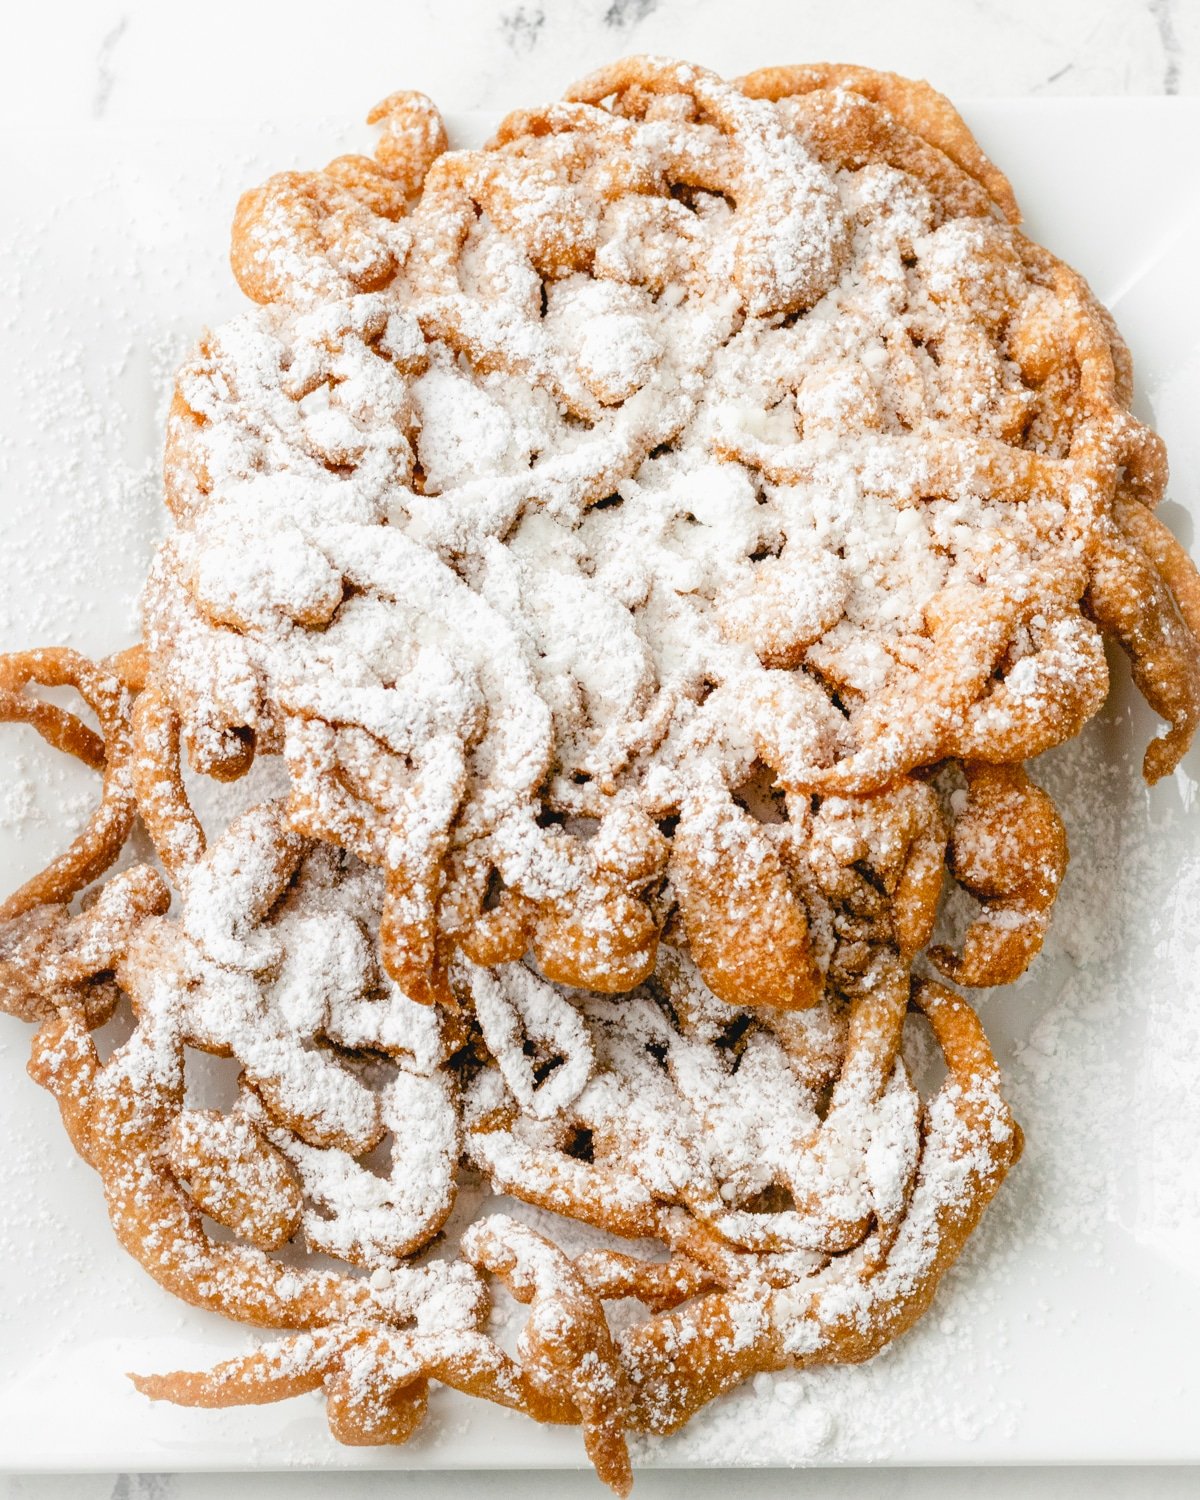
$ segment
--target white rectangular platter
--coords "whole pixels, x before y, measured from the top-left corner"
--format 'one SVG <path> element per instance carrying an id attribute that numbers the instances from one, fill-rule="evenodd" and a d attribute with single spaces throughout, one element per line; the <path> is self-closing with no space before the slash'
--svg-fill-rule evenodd
<path id="1" fill-rule="evenodd" d="M 1047 951 L 1017 988 L 982 1000 L 1028 1151 L 919 1328 L 869 1366 L 760 1379 L 674 1439 L 639 1446 L 638 1462 L 663 1465 L 1200 1461 L 1194 1358 L 1200 1331 L 1200 755 L 1151 793 L 1136 772 L 1152 723 L 1115 663 L 1113 702 L 1078 745 L 1048 757 L 1039 771 L 1065 813 L 1074 857 Z M 171 371 L 197 331 L 238 306 L 225 255 L 236 194 L 272 171 L 367 145 L 367 131 L 312 121 L 166 123 L 150 138 L 97 124 L 85 134 L 46 130 L 0 141 L 7 213 L 0 225 L 0 649 L 59 643 L 105 652 L 136 638 L 136 597 L 159 525 L 159 436 Z M 318 1397 L 220 1414 L 149 1405 L 122 1373 L 204 1365 L 251 1345 L 248 1332 L 173 1302 L 114 1243 L 94 1174 L 73 1155 L 50 1098 L 24 1076 L 27 1028 L 0 1016 L 0 1469 L 419 1468 L 560 1466 L 581 1462 L 579 1438 L 439 1391 L 428 1428 L 404 1450 L 345 1450 L 328 1438 Z M 1136 357 L 1141 408 L 1168 438 L 1174 475 L 1166 514 L 1187 543 L 1200 512 L 1200 103 L 1150 100 L 981 102 L 965 110 L 988 152 L 1012 176 L 1031 233 L 1084 272 L 1115 313 Z M 85 814 L 94 790 L 85 774 L 54 759 L 27 730 L 0 729 L 0 889 L 9 890 L 44 861 Z M 481 135 L 491 121 L 459 121 L 459 137 Z"/>

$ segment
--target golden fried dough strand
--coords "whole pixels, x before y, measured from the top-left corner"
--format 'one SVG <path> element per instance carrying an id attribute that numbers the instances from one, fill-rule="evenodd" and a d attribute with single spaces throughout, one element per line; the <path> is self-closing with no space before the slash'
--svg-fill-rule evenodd
<path id="1" fill-rule="evenodd" d="M 923 81 L 910 80 L 898 74 L 846 64 L 827 63 L 758 69 L 737 79 L 738 87 L 751 97 L 780 100 L 833 89 L 847 90 L 880 106 L 918 137 L 930 144 L 982 184 L 1012 225 L 1020 224 L 1020 214 L 1010 182 L 985 155 L 950 100 Z"/>
<path id="2" fill-rule="evenodd" d="M 145 1395 L 188 1405 L 219 1406 L 286 1399 L 324 1383 L 330 1395 L 330 1422 L 339 1441 L 355 1443 L 403 1443 L 422 1420 L 427 1383 L 431 1377 L 471 1394 L 524 1411 L 542 1421 L 580 1423 L 589 1457 L 602 1480 L 621 1496 L 629 1494 L 633 1478 L 624 1435 L 629 1392 L 600 1303 L 565 1256 L 546 1239 L 504 1215 L 494 1215 L 473 1225 L 462 1240 L 468 1262 L 506 1282 L 516 1299 L 531 1308 L 513 1360 L 481 1334 L 407 1335 L 372 1326 L 308 1334 L 225 1364 L 206 1375 L 182 1373 L 133 1379 Z"/>
<path id="3" fill-rule="evenodd" d="M 967 782 L 967 804 L 955 820 L 950 843 L 949 865 L 957 880 L 984 905 L 982 913 L 967 930 L 960 955 L 944 947 L 931 949 L 929 956 L 946 977 L 969 988 L 1014 983 L 1042 948 L 1052 908 L 1068 863 L 1067 833 L 1050 797 L 1030 780 L 1021 765 L 993 765 L 967 762 L 963 768 Z"/>
<path id="4" fill-rule="evenodd" d="M 67 850 L 0 904 L 0 921 L 23 914 L 39 904 L 67 902 L 113 864 L 128 838 L 135 812 L 128 696 L 121 679 L 72 650 L 61 648 L 0 656 L 0 721 L 28 722 L 50 743 L 104 772 L 101 800 L 88 825 Z M 99 737 L 72 715 L 30 698 L 23 691 L 31 682 L 46 687 L 73 687 L 97 716 L 101 727 Z"/>
<path id="5" fill-rule="evenodd" d="M 145 919 L 166 912 L 171 897 L 159 874 L 147 865 L 136 865 L 112 877 L 100 887 L 93 902 L 74 916 L 65 903 L 42 904 L 0 924 L 0 1008 L 24 1020 L 38 1022 L 50 1019 L 65 1002 L 80 1005 L 89 1027 L 104 1024 L 118 1001 L 118 989 L 112 977 Z"/>
<path id="6" fill-rule="evenodd" d="M 1200 575 L 1192 558 L 1171 531 L 1151 509 L 1141 502 L 1118 498 L 1114 509 L 1115 517 L 1120 528 L 1140 549 L 1157 570 L 1170 591 L 1182 617 L 1194 637 L 1200 640 Z"/>
<path id="7" fill-rule="evenodd" d="M 204 833 L 187 796 L 182 773 L 179 717 L 162 690 L 150 685 L 134 702 L 132 727 L 135 750 L 133 761 L 133 785 L 139 812 L 163 866 L 178 882 L 204 854 L 206 845 Z"/>
<path id="8" fill-rule="evenodd" d="M 1133 538 L 1111 524 L 1098 551 L 1086 596 L 1087 606 L 1101 627 L 1112 634 L 1129 656 L 1133 680 L 1153 710 L 1169 722 L 1167 733 L 1149 743 L 1143 761 L 1143 776 L 1152 784 L 1172 772 L 1188 749 L 1200 719 L 1200 659 L 1196 638 L 1180 616 L 1179 606 L 1166 581 Z"/>
<path id="9" fill-rule="evenodd" d="M 240 288 L 256 302 L 319 296 L 346 289 L 368 292 L 388 282 L 407 246 L 388 230 L 402 216 L 434 159 L 447 148 L 440 114 L 424 94 L 398 91 L 372 109 L 367 122 L 384 127 L 374 160 L 359 156 L 338 157 L 319 173 L 278 173 L 263 186 L 245 193 L 239 203 L 233 226 L 231 261 Z"/>

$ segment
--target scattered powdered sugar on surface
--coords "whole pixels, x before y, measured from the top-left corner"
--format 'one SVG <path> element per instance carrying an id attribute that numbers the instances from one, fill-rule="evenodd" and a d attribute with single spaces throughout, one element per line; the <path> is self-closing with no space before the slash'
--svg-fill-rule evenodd
<path id="1" fill-rule="evenodd" d="M 1112 712 L 1077 745 L 1047 757 L 1043 773 L 1070 829 L 1074 855 L 1045 954 L 1016 989 L 985 1000 L 1016 1114 L 1029 1134 L 1028 1152 L 922 1325 L 868 1366 L 760 1376 L 670 1440 L 639 1440 L 640 1458 L 667 1463 L 793 1463 L 893 1457 L 914 1427 L 963 1439 L 1009 1432 L 1022 1414 L 1005 1377 L 1013 1341 L 1012 1307 L 996 1283 L 1014 1280 L 1035 1323 L 1057 1330 L 1067 1312 L 1044 1305 L 1026 1264 L 1053 1260 L 1103 1271 L 1114 1225 L 1195 1277 L 1200 1197 L 1190 1166 L 1200 1132 L 1193 1078 L 1200 1026 L 1186 1000 L 1195 954 L 1190 928 L 1200 890 L 1200 861 L 1176 830 L 1196 817 L 1191 782 L 1148 795 L 1113 746 L 1129 740 L 1126 719 Z M 625 486 L 645 504 L 646 535 L 606 534 L 603 509 L 586 532 L 585 567 L 559 520 L 529 515 L 506 546 L 515 564 L 484 547 L 472 584 L 504 628 L 533 643 L 533 683 L 575 765 L 600 775 L 624 754 L 613 730 L 645 696 L 645 645 L 627 637 L 628 601 L 656 620 L 650 649 L 659 682 L 699 673 L 697 640 L 717 654 L 733 648 L 705 634 L 713 583 L 789 523 L 731 471 L 685 471 L 686 486 L 665 466 Z M 106 621 L 128 622 L 128 637 L 94 640 L 85 603 L 64 614 L 63 603 L 118 589 L 89 571 L 91 558 L 116 559 L 139 582 L 158 523 L 156 464 L 120 426 L 124 374 L 141 360 L 157 393 L 180 352 L 178 324 L 125 328 L 128 348 L 90 391 L 68 329 L 54 330 L 67 352 L 61 384 L 41 378 L 31 413 L 43 475 L 72 496 L 67 514 L 78 522 L 65 571 L 52 534 L 62 512 L 41 517 L 33 494 L 3 512 L 5 546 L 14 538 L 16 571 L 41 585 L 0 607 L 5 645 L 55 641 L 65 628 L 80 645 L 118 646 L 135 633 L 130 591 Z M 0 1170 L 11 1208 L 1 1249 L 16 1278 L 39 1272 L 51 1303 L 73 1307 L 95 1242 L 84 1220 L 107 1232 L 95 1187 L 81 1163 L 69 1167 L 48 1100 L 19 1078 L 25 1032 L 7 1021 L 0 1030 L 0 1065 L 13 1075 L 11 1147 Z M 450 365 L 421 377 L 413 397 L 425 418 L 445 402 L 464 441 L 417 450 L 432 485 L 470 484 L 475 471 L 525 464 L 552 424 L 522 385 L 459 388 Z M 235 513 L 235 544 L 199 569 L 212 595 L 239 584 L 238 607 L 255 620 L 269 619 L 280 598 L 320 613 L 326 580 L 321 555 L 352 572 L 353 549 L 325 518 L 290 550 L 272 545 L 270 569 L 232 567 L 255 546 Z M 0 852 L 25 868 L 40 861 L 15 840 L 49 826 L 51 847 L 90 804 L 90 782 L 57 768 L 8 728 L 21 748 L 0 791 Z M 619 304 L 570 308 L 567 287 L 558 319 L 601 393 L 651 372 L 670 339 Z M 915 524 L 880 552 L 877 574 L 854 583 L 863 633 L 843 645 L 863 690 L 876 686 L 881 664 L 869 627 L 884 606 L 898 616 L 933 588 L 924 574 L 943 554 Z M 387 1199 L 387 1178 L 347 1163 L 345 1173 L 312 1189 L 333 1211 L 328 1232 L 335 1253 Z M 514 1093 L 536 1095 L 503 1035 L 513 1005 L 560 1041 L 573 1022 L 527 985 L 521 996 L 496 999 L 489 1038 Z M 448 627 L 426 600 L 402 621 L 364 618 L 354 648 L 365 660 L 360 715 L 373 681 L 371 653 L 385 654 L 418 614 L 436 642 Z M 353 935 L 326 912 L 304 911 L 323 946 L 314 967 L 332 979 L 353 969 Z M 868 511 L 816 516 L 820 542 L 871 548 L 880 538 Z M 468 723 L 479 704 L 470 680 L 430 680 L 427 660 L 413 664 L 421 688 Z M 799 560 L 790 578 L 797 599 L 819 620 L 840 583 Z M 135 1326 L 143 1279 L 118 1267 L 112 1305 L 92 1326 Z M 945 501 L 929 525 L 962 535 L 988 527 L 976 501 Z M 653 576 L 689 580 L 688 609 L 679 617 L 653 617 Z M 595 1243 L 594 1235 L 537 1210 L 504 1205 L 571 1249 Z M 276 1462 L 324 1454 L 324 1440 L 294 1435 L 271 1446 Z M 857 393 L 807 391 L 812 426 Z M 444 1412 L 420 1444 L 461 1443 L 459 1419 Z M 346 435 L 314 409 L 306 418 L 314 441 L 332 447 Z M 355 1026 L 353 985 L 325 997 L 346 1029 Z M 753 601 L 733 595 L 731 637 L 755 628 Z M 529 558 L 562 562 L 549 590 L 521 566 Z M 27 249 L 5 258 L 19 292 L 33 275 Z M 375 720 L 372 727 L 410 745 L 423 726 Z M 205 913 L 206 937 L 238 917 L 233 906 Z M 551 1075 L 558 1099 L 581 1084 L 569 1068 Z M 295 680 L 310 677 L 275 640 L 269 646 Z M 326 687 L 344 690 L 346 657 L 333 657 Z M 347 1192 L 359 1193 L 349 1232 L 337 1211 Z M 126 457 L 96 466 L 116 430 Z M 435 1056 L 435 1042 L 410 1037 L 410 1057 Z M 1135 932 L 1153 942 L 1154 984 L 1143 982 L 1148 955 Z M 280 1011 L 301 1002 L 277 980 Z M 327 1096 L 311 1112 L 336 1114 L 343 1106 Z M 23 1292 L 0 1315 L 21 1318 Z M 731 361 L 730 386 L 739 387 L 746 372 Z M 203 1320 L 179 1313 L 192 1338 Z M 76 1218 L 71 1194 L 92 1200 Z M 64 1345 L 79 1335 L 65 1329 L 50 1339 Z M 371 403 L 389 400 L 387 390 L 368 389 Z M 564 1050 L 582 1056 L 578 1030 Z"/>

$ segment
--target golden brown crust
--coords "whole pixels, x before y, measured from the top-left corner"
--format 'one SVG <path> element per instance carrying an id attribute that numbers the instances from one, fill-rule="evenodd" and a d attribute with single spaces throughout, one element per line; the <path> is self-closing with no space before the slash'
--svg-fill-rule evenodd
<path id="1" fill-rule="evenodd" d="M 1021 216 L 1010 182 L 983 153 L 952 102 L 925 81 L 909 79 L 897 74 L 846 64 L 825 63 L 757 70 L 738 79 L 738 86 L 751 97 L 778 100 L 807 94 L 817 90 L 845 89 L 881 106 L 916 136 L 929 143 L 982 185 L 1012 225 L 1019 225 Z"/>
<path id="2" fill-rule="evenodd" d="M 966 932 L 961 955 L 942 947 L 930 950 L 930 958 L 951 981 L 974 988 L 1015 982 L 1042 948 L 1052 908 L 1068 862 L 1066 830 L 1050 798 L 1028 778 L 1022 766 L 967 763 L 964 767 L 968 792 L 965 808 L 956 818 L 950 842 L 950 869 L 958 881 L 983 904 L 983 911 Z"/>

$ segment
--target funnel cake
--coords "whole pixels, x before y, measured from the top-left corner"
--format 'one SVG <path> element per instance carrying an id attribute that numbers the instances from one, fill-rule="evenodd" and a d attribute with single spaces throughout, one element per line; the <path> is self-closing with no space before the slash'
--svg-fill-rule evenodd
<path id="1" fill-rule="evenodd" d="M 486 150 L 449 151 L 438 112 L 422 94 L 394 94 L 374 111 L 377 152 L 275 177 L 242 198 L 234 223 L 232 267 L 254 307 L 203 338 L 178 377 L 168 424 L 164 488 L 173 523 L 145 587 L 143 647 L 96 665 L 63 650 L 0 658 L 0 712 L 104 773 L 100 807 L 84 835 L 0 909 L 0 1005 L 38 1025 L 30 1072 L 55 1095 L 76 1148 L 100 1174 L 117 1237 L 182 1299 L 286 1336 L 208 1373 L 136 1377 L 147 1395 L 204 1407 L 270 1401 L 322 1387 L 340 1441 L 398 1444 L 420 1427 L 432 1380 L 552 1422 L 578 1423 L 597 1472 L 622 1494 L 631 1483 L 627 1433 L 673 1431 L 711 1399 L 759 1371 L 867 1358 L 919 1317 L 1022 1147 L 990 1049 L 971 1006 L 928 972 L 971 988 L 1014 981 L 1039 952 L 1068 859 L 1065 828 L 1025 763 L 1077 733 L 1108 693 L 1104 638 L 1119 642 L 1165 731 L 1145 752 L 1147 780 L 1174 770 L 1200 718 L 1200 578 L 1153 510 L 1167 479 L 1161 441 L 1132 417 L 1130 356 L 1082 278 L 1021 235 L 1015 197 L 947 101 L 926 85 L 850 67 L 773 68 L 730 84 L 692 65 L 634 57 L 582 81 L 562 103 L 510 115 Z M 206 831 L 190 800 L 184 764 L 222 783 L 274 762 L 278 789 L 219 829 Z M 499 1212 L 446 1239 L 463 1173 L 563 1221 L 562 1243 Z M 237 1104 L 219 1111 L 189 1100 L 199 1053 L 237 1060 Z M 979 908 L 957 945 L 929 945 L 947 868 Z M 514 1351 L 488 1332 L 494 1280 L 530 1309 Z M 945 1081 L 922 1093 L 904 1039 L 923 1025 L 946 1061 Z M 158 856 L 93 885 L 125 849 L 136 813 Z M 133 1034 L 104 1061 L 92 1034 L 121 1003 L 133 1010 Z M 31 688 L 73 685 L 98 719 L 99 733 Z M 609 1326 L 606 1302 L 641 1303 L 632 1326 Z M 337 1271 L 296 1264 L 308 1251 L 343 1262 Z M 568 1220 L 609 1237 L 585 1250 Z"/>

